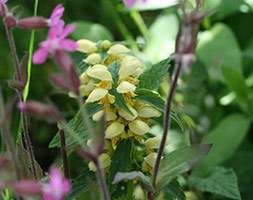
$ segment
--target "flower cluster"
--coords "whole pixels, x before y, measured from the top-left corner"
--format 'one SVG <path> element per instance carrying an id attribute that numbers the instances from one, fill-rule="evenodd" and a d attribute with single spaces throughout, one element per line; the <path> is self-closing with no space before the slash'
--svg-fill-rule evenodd
<path id="1" fill-rule="evenodd" d="M 103 41 L 98 44 L 88 40 L 83 39 L 76 42 L 79 46 L 78 51 L 85 53 L 86 57 L 83 61 L 90 66 L 79 76 L 81 84 L 79 93 L 86 98 L 86 103 L 99 103 L 103 108 L 92 116 L 93 121 L 99 121 L 105 114 L 106 125 L 105 136 L 106 142 L 107 140 L 105 153 L 101 155 L 101 162 L 104 168 L 108 168 L 110 165 L 110 153 L 115 150 L 119 141 L 123 139 L 134 138 L 140 143 L 145 144 L 145 139 L 144 135 L 149 132 L 151 123 L 150 118 L 161 116 L 161 112 L 152 106 L 137 99 L 136 96 L 136 89 L 139 83 L 139 77 L 143 72 L 145 66 L 137 57 L 133 56 L 128 48 L 121 44 L 111 44 L 111 42 L 107 40 Z M 90 164 L 90 169 L 95 170 L 94 164 Z M 147 167 L 143 167 L 145 172 Z M 120 101 L 121 106 L 117 105 Z M 147 150 L 148 154 L 151 152 Z"/>

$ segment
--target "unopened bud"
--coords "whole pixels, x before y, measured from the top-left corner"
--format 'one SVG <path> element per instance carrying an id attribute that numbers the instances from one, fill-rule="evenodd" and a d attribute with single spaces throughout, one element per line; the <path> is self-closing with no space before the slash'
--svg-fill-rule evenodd
<path id="1" fill-rule="evenodd" d="M 46 19 L 42 17 L 32 17 L 30 18 L 26 18 L 19 20 L 17 24 L 19 28 L 30 29 L 40 29 L 44 28 L 48 26 L 47 19 Z"/>
<path id="2" fill-rule="evenodd" d="M 15 17 L 11 15 L 6 17 L 5 16 L 4 21 L 5 25 L 9 28 L 15 27 L 17 25 L 17 21 Z"/>
<path id="3" fill-rule="evenodd" d="M 33 101 L 29 101 L 25 103 L 23 102 L 19 102 L 18 104 L 18 108 L 23 111 L 27 112 L 33 115 L 44 119 L 50 121 L 61 121 L 62 119 L 62 117 L 56 108 L 50 105 L 45 104 Z"/>
<path id="4" fill-rule="evenodd" d="M 99 64 L 102 63 L 102 58 L 100 54 L 96 53 L 93 53 L 89 55 L 84 61 L 87 63 L 89 63 L 93 65 L 95 64 Z"/>
<path id="5" fill-rule="evenodd" d="M 106 50 L 110 48 L 111 44 L 112 43 L 108 40 L 103 40 L 101 44 L 103 49 Z"/>
<path id="6" fill-rule="evenodd" d="M 11 184 L 11 186 L 14 192 L 22 195 L 29 196 L 38 196 L 42 195 L 42 185 L 35 181 L 29 180 L 23 180 L 15 183 Z"/>
<path id="7" fill-rule="evenodd" d="M 109 50 L 108 49 L 107 54 L 122 54 L 126 53 L 130 51 L 128 48 L 123 45 L 119 44 L 114 44 L 116 45 L 111 46 Z"/>
<path id="8" fill-rule="evenodd" d="M 77 41 L 77 45 L 79 46 L 77 50 L 78 51 L 83 52 L 89 54 L 97 52 L 98 49 L 97 48 L 95 43 L 89 40 L 85 39 L 82 39 Z"/>

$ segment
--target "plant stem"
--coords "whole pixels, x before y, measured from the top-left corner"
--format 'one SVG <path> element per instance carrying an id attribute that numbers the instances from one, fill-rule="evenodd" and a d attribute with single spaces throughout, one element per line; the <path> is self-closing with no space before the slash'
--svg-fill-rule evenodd
<path id="1" fill-rule="evenodd" d="M 22 124 L 23 128 L 23 134 L 26 145 L 27 150 L 28 152 L 31 165 L 32 173 L 35 180 L 37 180 L 37 174 L 35 166 L 35 161 L 34 154 L 32 149 L 30 137 L 28 132 L 28 128 L 27 119 L 25 112 L 21 111 Z M 21 75 L 19 67 L 19 63 L 15 45 L 14 38 L 12 33 L 12 29 L 10 28 L 5 24 L 5 26 L 9 43 L 14 63 L 15 69 L 15 79 L 19 81 L 21 81 Z M 16 90 L 18 94 L 20 102 L 24 102 L 24 98 L 22 92 Z"/>
<path id="2" fill-rule="evenodd" d="M 95 163 L 97 170 L 97 174 L 100 184 L 100 189 L 102 190 L 103 198 L 105 200 L 110 200 L 110 198 L 106 183 L 104 174 L 99 160 L 97 156 L 96 158 L 97 158 L 95 162 Z"/>
<path id="3" fill-rule="evenodd" d="M 63 161 L 64 174 L 65 178 L 70 178 L 69 169 L 67 154 L 66 144 L 65 139 L 65 134 L 63 129 L 60 129 L 59 131 L 60 137 L 61 149 L 62 163 Z"/>
<path id="4" fill-rule="evenodd" d="M 153 187 L 155 188 L 158 171 L 159 166 L 161 161 L 162 156 L 165 146 L 169 130 L 170 122 L 170 114 L 173 97 L 176 90 L 177 84 L 177 83 L 182 66 L 181 67 L 181 62 L 176 62 L 175 66 L 176 70 L 174 78 L 171 86 L 169 90 L 169 94 L 167 98 L 167 103 L 164 118 L 164 123 L 162 139 L 159 147 L 157 156 L 153 172 L 153 176 L 152 183 Z M 149 194 L 150 197 L 153 195 Z"/>

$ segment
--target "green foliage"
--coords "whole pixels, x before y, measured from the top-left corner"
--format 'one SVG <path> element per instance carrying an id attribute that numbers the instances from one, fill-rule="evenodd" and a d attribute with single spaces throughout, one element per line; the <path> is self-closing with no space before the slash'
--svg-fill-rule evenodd
<path id="1" fill-rule="evenodd" d="M 193 164 L 207 155 L 210 150 L 211 146 L 210 144 L 201 144 L 197 145 L 194 145 L 181 148 L 174 151 L 170 153 L 163 158 L 159 167 L 156 185 L 156 191 L 160 191 L 161 190 L 165 187 L 176 177 L 180 174 L 185 172 L 189 170 L 192 165 Z"/>
<path id="2" fill-rule="evenodd" d="M 211 167 L 220 164 L 228 159 L 235 153 L 245 137 L 248 131 L 250 124 L 250 120 L 244 116 L 240 114 L 233 114 L 223 119 L 211 132 L 206 134 L 201 142 L 206 143 L 212 143 L 214 144 L 208 156 L 208 157 L 205 158 L 197 165 L 198 169 L 205 170 L 206 170 Z"/>
<path id="3" fill-rule="evenodd" d="M 190 176 L 189 181 L 192 186 L 201 191 L 205 192 L 209 192 L 223 196 L 232 199 L 241 199 L 241 198 L 237 182 L 237 178 L 235 173 L 234 173 L 233 169 L 227 169 L 223 167 L 214 167 L 212 170 L 207 173 L 201 175 L 197 173 Z"/>
<path id="4" fill-rule="evenodd" d="M 176 199 L 181 200 L 186 200 L 186 199 L 183 188 L 180 185 L 177 180 L 174 180 L 169 183 L 169 184 L 164 190 L 165 199 L 168 200 L 172 200 Z"/>

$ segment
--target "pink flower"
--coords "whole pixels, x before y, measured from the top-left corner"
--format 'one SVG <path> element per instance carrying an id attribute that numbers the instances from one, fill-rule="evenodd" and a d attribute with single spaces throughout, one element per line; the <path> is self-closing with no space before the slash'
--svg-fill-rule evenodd
<path id="1" fill-rule="evenodd" d="M 55 26 L 57 26 L 60 22 L 61 24 L 63 20 L 61 18 L 63 14 L 64 10 L 64 6 L 63 8 L 62 4 L 60 4 L 56 6 L 54 10 L 53 10 L 51 14 L 50 19 L 48 19 L 48 24 L 50 27 Z"/>
<path id="2" fill-rule="evenodd" d="M 124 4 L 128 7 L 132 7 L 136 2 L 138 0 L 124 0 Z M 146 3 L 148 1 L 146 0 L 141 0 L 142 3 Z"/>
<path id="3" fill-rule="evenodd" d="M 64 28 L 64 23 L 61 19 L 59 23 L 59 24 L 50 28 L 49 31 L 47 40 L 44 41 L 40 43 L 40 48 L 36 51 L 35 52 L 33 56 L 33 63 L 36 64 L 40 64 L 46 61 L 47 58 L 49 54 L 54 55 L 57 50 L 70 51 L 68 52 L 75 51 L 78 47 L 75 41 L 65 38 L 74 30 L 75 26 L 76 25 L 68 25 Z"/>
<path id="4" fill-rule="evenodd" d="M 9 0 L 0 0 L 0 16 L 6 15 L 5 14 L 5 13 L 7 9 L 6 2 Z"/>
<path id="5" fill-rule="evenodd" d="M 67 179 L 62 178 L 60 171 L 54 166 L 50 168 L 50 180 L 48 184 L 43 186 L 43 200 L 63 200 L 65 195 L 71 190 L 71 184 L 69 180 Z"/>

